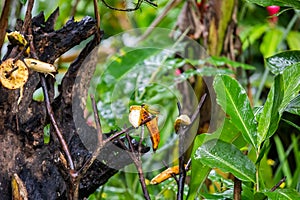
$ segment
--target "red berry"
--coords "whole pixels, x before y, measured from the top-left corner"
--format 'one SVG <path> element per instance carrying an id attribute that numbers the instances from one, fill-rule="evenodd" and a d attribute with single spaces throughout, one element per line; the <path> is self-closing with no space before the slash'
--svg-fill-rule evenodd
<path id="1" fill-rule="evenodd" d="M 278 13 L 280 9 L 280 6 L 276 6 L 274 5 L 272 6 L 268 6 L 266 7 L 269 14 L 271 16 Z"/>

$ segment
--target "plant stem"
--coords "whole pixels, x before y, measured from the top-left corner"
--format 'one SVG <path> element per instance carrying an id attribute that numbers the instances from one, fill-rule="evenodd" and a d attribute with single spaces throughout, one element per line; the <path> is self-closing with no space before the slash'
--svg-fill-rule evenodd
<path id="1" fill-rule="evenodd" d="M 239 178 L 234 177 L 234 200 L 240 200 L 241 198 L 242 184 L 241 180 L 237 179 Z"/>

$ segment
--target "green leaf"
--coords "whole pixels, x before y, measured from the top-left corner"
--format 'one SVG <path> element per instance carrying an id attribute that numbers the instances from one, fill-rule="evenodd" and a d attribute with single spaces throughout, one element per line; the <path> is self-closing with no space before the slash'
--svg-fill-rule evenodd
<path id="1" fill-rule="evenodd" d="M 200 135 L 196 137 L 194 141 L 194 144 L 191 156 L 192 161 L 191 162 L 191 178 L 189 186 L 188 197 L 187 195 L 187 200 L 194 200 L 196 197 L 198 193 L 198 189 L 201 187 L 205 180 L 211 169 L 210 167 L 202 164 L 202 163 L 195 160 L 195 156 L 194 156 L 197 149 L 199 147 L 203 144 L 205 137 Z"/>
<path id="2" fill-rule="evenodd" d="M 239 130 L 232 124 L 230 120 L 226 119 L 225 118 L 224 122 L 215 132 L 207 134 L 201 134 L 196 137 L 194 141 L 194 144 L 192 153 L 191 176 L 190 184 L 189 185 L 188 200 L 194 200 L 196 197 L 199 189 L 205 180 L 207 176 L 211 169 L 211 168 L 195 160 L 195 156 L 194 156 L 197 149 L 206 141 L 219 138 L 226 142 L 232 143 L 239 139 Z M 245 141 L 242 141 L 238 140 L 238 144 L 241 146 L 245 145 Z"/>
<path id="3" fill-rule="evenodd" d="M 147 58 L 154 55 L 160 51 L 162 50 L 155 48 L 148 48 L 146 49 L 135 49 L 131 51 L 127 51 L 126 53 L 119 56 L 113 58 L 112 62 L 107 66 L 107 70 L 104 73 L 104 75 L 109 75 L 111 79 L 118 79 L 135 67 L 136 67 L 136 65 L 142 62 Z"/>
<path id="4" fill-rule="evenodd" d="M 241 180 L 246 181 L 250 181 L 255 183 L 255 171 L 256 171 L 254 163 L 245 155 L 238 149 L 234 145 L 224 142 L 220 140 L 210 140 L 202 145 L 202 146 L 198 148 L 195 154 L 195 159 L 204 164 L 212 168 L 216 167 L 220 169 L 225 172 L 229 172 Z"/>
<path id="5" fill-rule="evenodd" d="M 300 131 L 300 126 L 299 126 L 296 124 L 290 121 L 291 120 L 281 119 L 284 121 L 288 124 L 292 126 L 298 130 Z"/>
<path id="6" fill-rule="evenodd" d="M 260 46 L 260 50 L 263 55 L 265 58 L 271 56 L 276 52 L 278 47 L 282 40 L 283 34 L 283 33 L 280 29 L 276 28 L 273 28 L 266 32 L 266 33 L 263 38 L 263 41 Z"/>
<path id="7" fill-rule="evenodd" d="M 280 53 L 279 53 L 270 57 L 266 58 L 267 66 L 273 74 L 277 75 L 278 74 L 282 72 L 287 67 L 297 63 L 300 62 L 300 51 L 285 51 Z"/>
<path id="8" fill-rule="evenodd" d="M 45 125 L 43 130 L 44 134 L 44 143 L 47 144 L 49 143 L 50 139 L 50 124 L 46 124 L 48 125 Z"/>
<path id="9" fill-rule="evenodd" d="M 283 145 L 283 144 L 278 135 L 276 135 L 275 134 L 274 139 L 276 146 L 276 148 L 279 160 L 282 167 L 282 171 L 284 176 L 286 176 L 287 181 L 286 182 L 289 187 L 292 180 L 292 175 L 291 171 L 290 166 L 287 159 L 289 152 L 287 152 Z"/>
<path id="10" fill-rule="evenodd" d="M 294 189 L 278 189 L 274 191 L 273 192 L 269 191 L 263 193 L 268 197 L 269 200 L 291 200 L 300 199 L 300 193 L 299 193 Z"/>
<path id="11" fill-rule="evenodd" d="M 297 31 L 290 31 L 288 34 L 286 39 L 290 50 L 296 50 L 300 49 L 300 43 L 299 39 L 300 37 L 300 33 Z"/>
<path id="12" fill-rule="evenodd" d="M 300 88 L 300 63 L 298 63 L 291 66 L 284 70 L 283 74 L 284 90 L 284 95 L 282 103 L 280 106 L 279 111 L 281 115 L 290 102 L 299 94 Z"/>
<path id="13" fill-rule="evenodd" d="M 298 9 L 300 9 L 300 2 L 298 0 L 294 1 L 296 0 L 246 0 L 249 2 L 257 4 L 261 6 L 265 6 L 263 7 L 275 5 L 281 6 L 285 6 L 292 7 Z"/>
<path id="14" fill-rule="evenodd" d="M 231 77 L 227 75 L 220 75 L 215 78 L 213 85 L 217 95 L 217 101 L 219 105 L 221 105 L 222 109 L 229 115 L 233 123 L 242 133 L 246 141 L 253 145 L 257 149 L 256 136 L 257 138 L 256 127 L 257 122 L 255 118 L 247 96 L 246 91 L 242 87 L 236 80 Z"/>
<path id="15" fill-rule="evenodd" d="M 250 46 L 254 44 L 256 40 L 257 41 L 269 28 L 270 27 L 266 24 L 257 24 L 259 25 L 251 26 L 249 29 L 245 34 L 241 33 L 242 34 L 241 36 L 242 44 L 242 49 L 245 50 Z"/>
<path id="16" fill-rule="evenodd" d="M 258 130 L 258 143 L 259 145 L 266 139 L 270 137 L 274 134 L 277 129 L 279 121 L 284 111 L 289 104 L 298 94 L 300 90 L 300 78 L 299 80 L 300 72 L 300 63 L 298 63 L 293 65 L 286 68 L 283 73 L 276 76 L 274 83 L 269 93 L 262 112 L 259 119 L 258 127 L 257 132 Z"/>
<path id="17" fill-rule="evenodd" d="M 216 66 L 222 66 L 226 64 L 227 64 L 234 68 L 240 67 L 247 70 L 255 70 L 255 67 L 250 65 L 234 61 L 233 61 L 228 58 L 223 56 L 223 57 L 212 56 L 208 58 L 207 61 L 208 62 Z"/>
<path id="18" fill-rule="evenodd" d="M 284 94 L 283 83 L 283 79 L 281 75 L 277 75 L 275 79 L 274 83 L 269 93 L 266 101 L 264 105 L 263 110 L 260 116 L 257 130 L 258 134 L 258 145 L 262 144 L 263 141 L 268 138 L 271 137 L 276 130 L 277 129 L 280 118 L 279 108 L 282 102 Z"/>
<path id="19" fill-rule="evenodd" d="M 27 1 L 28 0 L 19 0 L 22 5 L 25 5 Z"/>
<path id="20" fill-rule="evenodd" d="M 287 112 L 297 115 L 300 115 L 300 95 L 297 96 L 297 97 L 293 99 L 285 109 L 284 111 Z"/>

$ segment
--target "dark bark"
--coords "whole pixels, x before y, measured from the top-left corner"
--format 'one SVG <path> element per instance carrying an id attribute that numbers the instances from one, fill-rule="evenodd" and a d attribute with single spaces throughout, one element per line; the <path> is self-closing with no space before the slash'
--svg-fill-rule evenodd
<path id="1" fill-rule="evenodd" d="M 24 86 L 24 94 L 21 103 L 17 105 L 20 90 L 10 90 L 0 86 L 0 184 L 0 199 L 12 199 L 11 179 L 14 174 L 18 175 L 25 185 L 29 199 L 67 199 L 72 189 L 70 172 L 64 161 L 64 152 L 55 134 L 51 134 L 50 144 L 44 144 L 44 138 L 43 127 L 50 122 L 44 102 L 37 102 L 31 99 L 35 90 L 40 87 L 40 78 L 37 72 L 31 71 L 27 82 Z M 25 36 L 28 40 L 32 39 L 36 55 L 41 60 L 52 64 L 59 56 L 88 38 L 94 36 L 82 51 L 78 57 L 70 66 L 59 88 L 60 95 L 54 99 L 54 78 L 46 75 L 46 79 L 52 110 L 63 135 L 67 143 L 77 172 L 81 169 L 84 164 L 91 156 L 91 152 L 84 145 L 78 131 L 93 141 L 97 142 L 95 128 L 88 126 L 83 117 L 83 112 L 87 95 L 89 82 L 95 69 L 97 60 L 95 47 L 100 43 L 101 33 L 97 26 L 97 22 L 92 18 L 86 17 L 77 23 L 71 18 L 62 29 L 54 30 L 54 25 L 59 12 L 57 8 L 46 22 L 42 13 L 32 19 L 29 28 L 32 32 L 32 36 L 25 32 Z M 100 154 L 99 159 L 94 162 L 81 180 L 79 190 L 79 198 L 82 199 L 90 194 L 103 184 L 122 167 L 132 162 L 127 153 L 123 153 L 119 148 L 111 143 L 106 145 Z M 18 48 L 10 45 L 4 59 L 14 57 L 19 53 Z M 83 62 L 91 51 L 94 56 L 89 62 Z M 76 127 L 74 121 L 73 110 L 76 106 Z M 109 165 L 104 165 L 100 160 Z M 50 132 L 54 132 L 53 126 Z"/>

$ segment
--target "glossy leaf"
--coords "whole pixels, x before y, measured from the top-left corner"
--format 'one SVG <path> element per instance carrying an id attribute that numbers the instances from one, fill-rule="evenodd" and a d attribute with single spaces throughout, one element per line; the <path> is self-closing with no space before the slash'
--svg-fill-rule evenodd
<path id="1" fill-rule="evenodd" d="M 216 167 L 220 169 L 225 172 L 229 172 L 241 180 L 246 181 L 250 181 L 255 183 L 255 171 L 256 171 L 254 163 L 245 155 L 238 149 L 234 145 L 224 142 L 220 140 L 210 140 L 202 145 L 202 146 L 198 148 L 195 154 L 195 159 L 204 164 L 210 167 Z"/>
<path id="2" fill-rule="evenodd" d="M 274 191 L 273 192 L 269 191 L 263 193 L 268 197 L 269 200 L 293 200 L 300 199 L 300 192 L 299 194 L 296 190 L 292 189 L 278 189 Z"/>
<path id="3" fill-rule="evenodd" d="M 195 153 L 198 148 L 199 147 L 203 144 L 204 140 L 205 137 L 200 135 L 196 137 L 194 141 L 194 147 L 192 151 L 191 158 L 192 159 L 191 164 L 191 178 L 189 186 L 188 197 L 187 195 L 187 200 L 193 200 L 196 198 L 198 191 L 198 190 L 202 185 L 204 182 L 211 169 L 210 167 L 202 164 L 202 163 L 195 160 Z"/>
<path id="4" fill-rule="evenodd" d="M 258 145 L 260 145 L 265 139 L 270 137 L 276 130 L 277 129 L 280 118 L 279 108 L 282 102 L 284 93 L 283 84 L 283 79 L 281 75 L 280 75 L 275 78 L 274 84 L 271 89 L 269 93 L 266 101 L 264 105 L 263 110 L 260 116 L 257 130 L 258 136 Z"/>
<path id="5" fill-rule="evenodd" d="M 284 111 L 297 115 L 300 115 L 300 96 L 299 94 L 296 98 L 291 101 Z"/>
<path id="6" fill-rule="evenodd" d="M 297 63 L 300 62 L 300 51 L 285 51 L 270 57 L 269 57 L 266 59 L 267 65 L 271 72 L 276 75 L 282 72 L 287 67 Z"/>
<path id="7" fill-rule="evenodd" d="M 300 64 L 298 63 L 288 67 L 280 74 L 275 77 L 274 83 L 269 93 L 262 112 L 259 119 L 258 130 L 258 143 L 259 145 L 267 138 L 271 137 L 277 129 L 278 125 L 280 119 L 282 114 L 291 101 L 297 96 L 300 90 Z"/>
<path id="8" fill-rule="evenodd" d="M 295 8 L 300 9 L 300 3 L 299 1 L 291 0 L 246 0 L 249 2 L 257 4 L 261 6 L 265 6 L 263 7 L 275 5 L 282 6 L 287 6 Z"/>
<path id="9" fill-rule="evenodd" d="M 284 97 L 279 109 L 280 114 L 282 114 L 285 109 L 291 101 L 295 98 L 296 98 L 300 91 L 300 63 L 298 63 L 286 68 L 283 73 L 284 91 Z"/>
<path id="10" fill-rule="evenodd" d="M 256 139 L 257 135 L 256 130 L 256 125 L 257 123 L 255 118 L 247 96 L 246 92 L 236 80 L 229 76 L 225 75 L 220 75 L 215 78 L 214 83 L 214 88 L 217 94 L 217 101 L 219 105 L 221 105 L 222 109 L 229 115 L 233 123 L 242 133 L 246 141 L 253 145 L 255 147 L 257 147 Z"/>
<path id="11" fill-rule="evenodd" d="M 192 153 L 192 157 L 191 176 L 190 185 L 188 195 L 188 200 L 194 200 L 197 194 L 198 190 L 201 186 L 202 185 L 211 169 L 211 168 L 197 161 L 194 156 L 197 149 L 206 141 L 208 141 L 214 139 L 220 139 L 224 141 L 225 142 L 231 143 L 235 143 L 238 138 L 238 143 L 241 147 L 245 145 L 245 141 L 243 141 L 239 140 L 239 131 L 232 123 L 229 119 L 225 119 L 224 122 L 215 132 L 207 134 L 201 134 L 196 137 L 194 141 L 194 145 Z"/>

